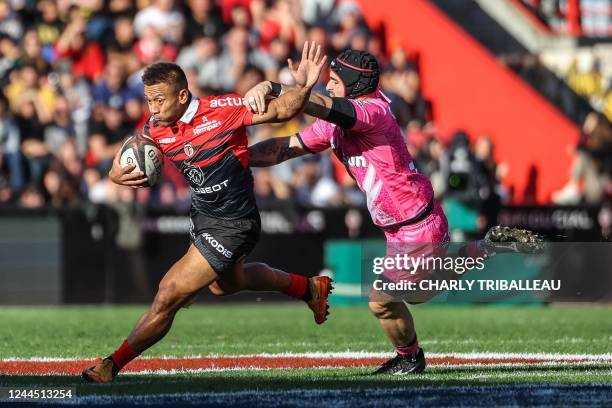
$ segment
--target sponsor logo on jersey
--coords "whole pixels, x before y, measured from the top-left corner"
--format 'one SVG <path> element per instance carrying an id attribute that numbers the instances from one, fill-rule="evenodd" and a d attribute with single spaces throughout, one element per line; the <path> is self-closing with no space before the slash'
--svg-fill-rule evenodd
<path id="1" fill-rule="evenodd" d="M 363 168 L 367 167 L 367 162 L 364 156 L 351 156 L 349 157 L 345 157 L 345 162 L 348 166 L 353 167 L 363 167 Z"/>
<path id="2" fill-rule="evenodd" d="M 211 100 L 210 103 L 210 108 L 214 108 L 223 107 L 233 106 L 238 107 L 243 105 L 243 102 L 244 98 L 236 97 L 228 97 L 230 96 L 223 98 L 216 98 Z"/>
<path id="3" fill-rule="evenodd" d="M 225 257 L 230 259 L 233 255 L 233 253 L 232 252 L 228 250 L 211 235 L 208 233 L 204 233 L 202 236 L 211 246 Z"/>
<path id="4" fill-rule="evenodd" d="M 194 135 L 196 136 L 204 132 L 210 131 L 220 126 L 221 126 L 222 122 L 215 120 L 209 121 L 207 117 L 203 116 L 202 118 L 204 122 L 199 125 L 194 127 L 193 132 Z"/>
<path id="5" fill-rule="evenodd" d="M 220 191 L 228 185 L 228 179 L 227 179 L 222 182 L 211 186 L 208 186 L 200 188 L 194 188 L 193 191 L 197 193 L 206 194 L 208 194 Z"/>
<path id="6" fill-rule="evenodd" d="M 204 176 L 203 172 L 201 168 L 197 166 L 189 166 L 184 169 L 184 173 L 191 183 L 197 185 L 202 186 L 202 185 L 204 181 Z"/>
<path id="7" fill-rule="evenodd" d="M 192 157 L 194 153 L 194 149 L 190 142 L 184 145 L 184 151 L 187 156 L 188 157 Z"/>
<path id="8" fill-rule="evenodd" d="M 168 144 L 172 143 L 176 141 L 176 138 L 174 137 L 170 137 L 168 138 L 162 138 L 158 140 L 159 144 Z"/>

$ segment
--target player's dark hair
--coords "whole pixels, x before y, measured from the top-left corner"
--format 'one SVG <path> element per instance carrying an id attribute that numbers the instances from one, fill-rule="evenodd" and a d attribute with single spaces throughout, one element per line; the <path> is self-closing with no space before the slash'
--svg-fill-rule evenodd
<path id="1" fill-rule="evenodd" d="M 158 62 L 148 66 L 143 73 L 142 78 L 144 85 L 151 86 L 156 84 L 165 83 L 173 87 L 178 91 L 184 89 L 188 89 L 188 82 L 185 73 L 179 65 L 169 62 Z"/>

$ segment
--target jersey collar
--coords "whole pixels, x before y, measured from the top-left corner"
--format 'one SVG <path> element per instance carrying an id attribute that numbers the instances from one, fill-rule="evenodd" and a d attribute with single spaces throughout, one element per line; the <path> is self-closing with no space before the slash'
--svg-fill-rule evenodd
<path id="1" fill-rule="evenodd" d="M 193 119 L 198 109 L 199 105 L 199 98 L 196 98 L 198 97 L 192 95 L 191 98 L 190 102 L 187 109 L 179 120 L 180 121 L 186 124 L 190 124 Z"/>

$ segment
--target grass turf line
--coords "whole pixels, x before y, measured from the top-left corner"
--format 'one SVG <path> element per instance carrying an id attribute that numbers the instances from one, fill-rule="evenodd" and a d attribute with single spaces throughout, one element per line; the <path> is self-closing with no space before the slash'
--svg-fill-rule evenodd
<path id="1" fill-rule="evenodd" d="M 255 399 L 268 407 L 272 401 L 307 406 L 325 393 L 327 402 L 336 406 L 385 405 L 451 405 L 490 406 L 504 403 L 557 405 L 570 402 L 582 405 L 604 405 L 612 403 L 612 367 L 608 364 L 550 365 L 541 366 L 505 367 L 430 367 L 422 374 L 411 377 L 372 377 L 370 368 L 331 368 L 288 370 L 259 370 L 180 373 L 169 375 L 120 375 L 114 383 L 105 385 L 85 384 L 78 376 L 3 376 L 0 381 L 1 386 L 75 386 L 80 397 L 106 396 L 111 404 L 122 398 L 121 403 L 130 403 L 135 395 L 173 394 L 151 402 L 192 401 L 191 393 L 219 393 L 214 399 L 208 395 L 201 401 L 218 402 L 220 406 L 253 406 Z M 264 353 L 362 350 L 377 352 L 391 350 L 376 321 L 365 307 L 333 309 L 330 321 L 322 326 L 316 326 L 309 311 L 301 304 L 286 305 L 199 306 L 180 312 L 168 336 L 144 355 L 151 356 L 171 355 L 180 356 L 219 354 L 231 355 Z M 467 352 L 604 354 L 610 352 L 612 323 L 609 319 L 611 307 L 516 307 L 420 306 L 413 309 L 421 343 L 427 351 L 441 353 Z M 7 330 L 0 331 L 0 358 L 19 357 L 93 357 L 108 354 L 123 340 L 136 320 L 147 308 L 140 306 L 116 307 L 5 307 L 0 310 L 0 325 Z M 538 391 L 526 400 L 514 401 L 511 396 L 526 392 L 521 387 L 532 386 Z M 599 388 L 581 388 L 588 384 L 607 384 Z M 572 385 L 567 390 L 556 384 Z"/>
<path id="2" fill-rule="evenodd" d="M 291 304 L 223 305 L 199 305 L 179 312 L 170 333 L 162 341 L 146 352 L 147 356 L 184 356 L 218 354 L 230 355 L 267 353 L 323 351 L 391 351 L 389 344 L 366 307 L 333 308 L 329 321 L 321 326 L 314 325 L 310 311 L 302 304 L 296 302 Z M 421 344 L 428 352 L 505 352 L 528 353 L 536 352 L 602 354 L 610 352 L 609 345 L 612 341 L 612 322 L 609 318 L 612 308 L 604 306 L 580 306 L 571 307 L 488 307 L 466 306 L 418 306 L 412 308 Z M 0 330 L 0 358 L 19 357 L 94 357 L 106 355 L 114 350 L 127 335 L 140 315 L 147 309 L 143 306 L 61 306 L 57 307 L 3 307 L 0 311 L 0 325 L 8 330 Z"/>

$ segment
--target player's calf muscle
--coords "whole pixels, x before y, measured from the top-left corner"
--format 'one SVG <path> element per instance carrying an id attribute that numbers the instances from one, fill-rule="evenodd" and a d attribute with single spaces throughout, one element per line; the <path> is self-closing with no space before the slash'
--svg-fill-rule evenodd
<path id="1" fill-rule="evenodd" d="M 380 319 L 388 319 L 394 317 L 393 309 L 392 307 L 392 303 L 382 302 L 369 302 L 368 305 L 371 312 L 374 316 Z"/>
<path id="2" fill-rule="evenodd" d="M 208 287 L 214 295 L 221 296 L 230 295 L 245 290 L 253 289 L 249 283 L 249 278 L 246 274 L 246 266 L 241 262 L 235 266 L 233 270 L 229 271 Z"/>

